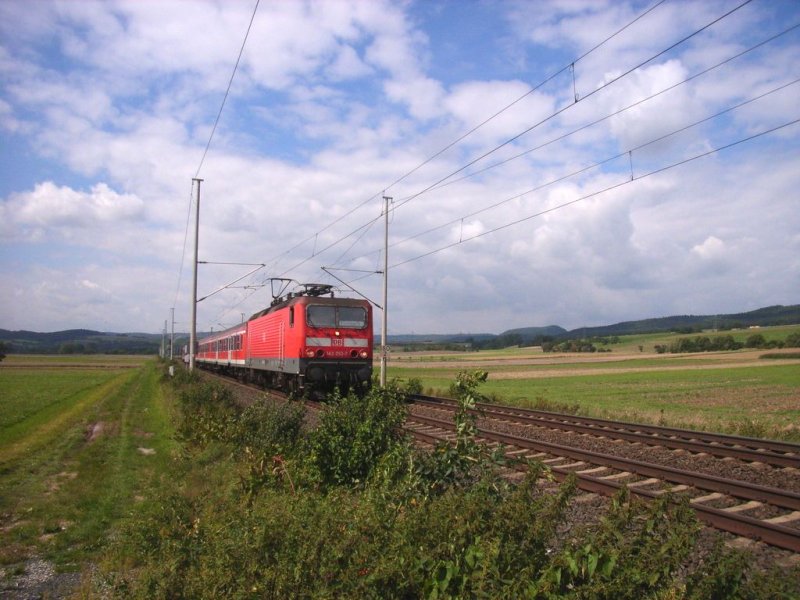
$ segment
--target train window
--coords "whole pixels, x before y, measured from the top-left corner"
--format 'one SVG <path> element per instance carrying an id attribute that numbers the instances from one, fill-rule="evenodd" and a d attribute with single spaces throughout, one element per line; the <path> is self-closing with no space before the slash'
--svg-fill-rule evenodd
<path id="1" fill-rule="evenodd" d="M 344 328 L 364 328 L 366 325 L 366 310 L 361 307 L 347 307 L 343 306 L 338 308 L 338 326 Z"/>
<path id="2" fill-rule="evenodd" d="M 366 310 L 360 307 L 308 305 L 307 309 L 306 318 L 308 325 L 312 327 L 330 327 L 353 328 L 361 329 L 367 326 L 367 317 Z"/>
<path id="3" fill-rule="evenodd" d="M 312 327 L 336 327 L 336 310 L 334 306 L 308 305 L 307 307 L 306 318 L 307 324 Z"/>
<path id="4" fill-rule="evenodd" d="M 294 327 L 294 308 L 292 305 L 289 310 L 289 321 L 290 327 Z"/>

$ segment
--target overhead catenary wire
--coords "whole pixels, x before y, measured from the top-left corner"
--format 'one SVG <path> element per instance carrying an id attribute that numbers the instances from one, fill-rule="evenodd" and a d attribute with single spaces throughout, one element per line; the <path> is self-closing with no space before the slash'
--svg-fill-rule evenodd
<path id="1" fill-rule="evenodd" d="M 553 119 L 578 104 L 577 97 L 574 101 L 564 106 L 560 109 L 468 162 L 454 171 L 400 202 L 395 205 L 396 210 L 443 183 L 447 180 L 505 147 L 523 136 Z M 627 76 L 703 32 L 753 1 L 754 0 L 746 0 L 737 6 L 659 52 L 600 85 L 580 98 L 580 103 L 613 85 Z"/>
<path id="2" fill-rule="evenodd" d="M 434 154 L 387 186 L 381 193 L 385 193 L 427 164 L 447 151 L 487 124 L 566 71 L 574 68 L 575 64 L 579 62 L 597 50 L 654 10 L 668 0 L 660 0 L 646 10 L 575 59 L 569 64 L 564 66 L 544 79 L 540 82 L 483 121 L 479 123 Z"/>
<path id="3" fill-rule="evenodd" d="M 799 28 L 800 23 L 796 23 L 788 28 L 754 45 L 692 75 L 678 82 L 635 102 L 597 119 L 527 150 L 467 174 L 461 177 L 444 182 L 435 187 L 431 191 L 438 190 L 481 174 L 532 153 L 610 119 L 690 82 L 747 54 Z"/>
<path id="4" fill-rule="evenodd" d="M 192 179 L 192 185 L 189 197 L 189 205 L 179 272 L 175 296 L 172 306 L 176 306 L 182 281 L 182 275 L 188 237 L 189 224 L 190 224 L 193 200 L 194 182 L 198 179 L 210 147 L 228 97 L 243 54 L 244 49 L 252 27 L 260 2 L 260 0 L 256 0 L 250 20 L 244 37 L 221 104 L 194 176 Z"/>
<path id="5" fill-rule="evenodd" d="M 498 117 L 530 95 L 590 55 L 666 2 L 667 0 L 658 1 L 576 58 L 547 76 L 537 84 L 505 106 L 491 115 L 399 177 L 390 184 L 361 202 L 317 231 L 266 262 L 272 262 L 290 254 L 357 211 L 373 200 L 378 198 L 392 188 L 447 151 Z M 327 246 L 322 250 L 314 252 L 311 257 L 292 267 L 284 272 L 289 272 L 293 269 L 297 268 L 315 256 L 333 247 L 342 241 L 361 231 L 363 227 L 370 226 L 381 218 L 379 216 L 339 239 L 337 243 Z"/>
<path id="6" fill-rule="evenodd" d="M 227 100 L 244 51 L 259 5 L 260 0 L 256 0 L 248 26 L 245 34 L 233 69 L 222 101 L 202 156 L 199 163 L 194 177 L 198 178 L 206 157 L 209 150 Z"/>
<path id="7" fill-rule="evenodd" d="M 577 100 L 564 106 L 532 125 L 441 178 L 412 195 L 395 204 L 393 210 L 397 210 L 422 195 L 430 191 L 471 166 L 500 150 L 530 132 L 579 104 Z M 753 0 L 744 1 L 660 51 L 604 83 L 582 97 L 579 102 L 583 102 L 601 91 L 608 88 L 639 69 L 688 41 L 736 12 L 752 2 Z M 381 217 L 375 218 L 333 241 L 313 255 L 302 259 L 284 272 L 288 273 L 305 264 L 318 255 L 334 247 L 369 226 Z M 306 242 L 315 236 L 311 236 Z M 299 244 L 292 248 L 297 248 Z M 284 253 L 279 256 L 287 255 Z"/>
<path id="8" fill-rule="evenodd" d="M 523 192 L 424 231 L 394 243 L 390 247 L 397 246 L 428 234 L 455 224 L 469 218 L 496 208 L 504 204 L 523 197 L 613 161 L 646 147 L 657 143 L 677 134 L 729 112 L 796 84 L 800 83 L 800 77 L 790 82 L 705 118 L 625 151 L 583 168 L 549 181 L 536 187 Z M 442 247 L 433 252 L 424 254 L 392 266 L 398 266 L 474 239 L 488 233 L 492 233 L 507 226 L 503 226 L 469 238 L 460 237 L 459 241 Z M 759 134 L 740 141 L 727 145 L 685 161 L 693 160 L 714 152 L 728 148 L 764 134 Z M 670 168 L 666 167 L 663 169 L 635 177 L 632 171 L 628 183 Z M 540 216 L 553 211 L 548 209 L 532 216 Z M 575 203 L 571 201 L 554 208 L 562 208 Z M 596 193 L 602 193 L 620 186 L 616 185 Z M 376 250 L 362 256 L 367 256 L 371 254 L 379 254 L 382 250 Z M 351 284 L 366 277 L 362 276 L 350 281 Z M 578 199 L 582 200 L 597 194 L 595 193 Z M 781 127 L 765 132 L 770 133 Z M 783 126 L 792 125 L 793 121 Z M 533 217 L 529 217 L 522 220 L 527 220 Z"/>
<path id="9" fill-rule="evenodd" d="M 395 247 L 468 218 L 472 217 L 546 187 L 570 178 L 612 161 L 681 132 L 761 99 L 798 83 L 799 79 L 795 79 L 717 112 L 709 116 L 635 147 L 549 181 L 536 187 L 478 210 L 460 216 L 446 222 L 390 244 L 390 247 Z M 502 165 L 516 158 L 529 154 L 627 111 L 712 71 L 800 27 L 799 22 L 759 43 L 689 77 L 609 114 L 507 159 L 453 181 L 442 184 L 438 189 Z M 379 248 L 351 258 L 349 262 L 380 252 Z"/>
<path id="10" fill-rule="evenodd" d="M 392 264 L 389 268 L 395 268 L 441 252 L 447 249 L 500 231 L 527 221 L 564 208 L 585 200 L 608 192 L 686 164 L 778 131 L 799 123 L 800 117 L 782 124 L 735 141 L 712 149 L 637 176 L 632 179 L 626 179 L 621 182 L 557 205 L 509 222 L 499 226 L 463 239 L 462 241 L 451 243 L 411 258 Z"/>

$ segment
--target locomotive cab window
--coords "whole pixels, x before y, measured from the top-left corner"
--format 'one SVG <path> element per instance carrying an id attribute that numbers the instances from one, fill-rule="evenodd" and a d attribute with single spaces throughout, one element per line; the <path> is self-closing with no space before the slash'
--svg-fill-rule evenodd
<path id="1" fill-rule="evenodd" d="M 364 328 L 366 325 L 366 310 L 361 307 L 347 307 L 343 306 L 338 308 L 338 326 L 342 328 Z"/>
<path id="2" fill-rule="evenodd" d="M 306 316 L 307 324 L 312 327 L 323 328 L 331 328 L 335 327 L 344 328 L 353 328 L 360 329 L 366 327 L 367 316 L 365 308 L 359 307 L 308 305 L 306 311 Z"/>
<path id="3" fill-rule="evenodd" d="M 308 305 L 306 315 L 307 324 L 312 327 L 323 328 L 329 328 L 336 327 L 336 310 L 334 306 L 312 305 Z"/>

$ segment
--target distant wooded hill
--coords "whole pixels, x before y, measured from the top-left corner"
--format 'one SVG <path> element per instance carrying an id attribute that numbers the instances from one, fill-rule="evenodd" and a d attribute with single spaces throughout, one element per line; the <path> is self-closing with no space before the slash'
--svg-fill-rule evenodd
<path id="1" fill-rule="evenodd" d="M 0 329 L 0 341 L 5 345 L 7 353 L 59 354 L 158 354 L 161 343 L 161 334 L 133 333 L 112 333 L 81 329 L 77 329 L 46 333 L 27 331 L 12 331 Z M 185 343 L 185 339 L 179 341 L 176 337 L 176 346 Z"/>
<path id="2" fill-rule="evenodd" d="M 653 333 L 669 331 L 674 331 L 680 333 L 689 333 L 706 329 L 727 330 L 752 326 L 768 326 L 800 324 L 800 305 L 784 306 L 780 304 L 743 313 L 699 316 L 691 315 L 674 316 L 623 322 L 607 326 L 579 328 L 568 332 L 567 337 L 583 337 Z"/>
<path id="3" fill-rule="evenodd" d="M 516 345 L 526 345 L 537 344 L 547 341 L 665 332 L 691 333 L 707 329 L 725 330 L 755 326 L 766 326 L 800 324 L 800 305 L 783 306 L 777 305 L 742 313 L 711 315 L 683 315 L 622 322 L 613 325 L 577 328 L 570 331 L 558 326 L 516 328 L 505 331 L 499 335 L 489 334 L 421 335 L 405 335 L 389 336 L 389 343 L 393 345 L 415 345 L 437 346 L 470 344 L 474 347 L 483 348 L 498 348 Z"/>
<path id="4" fill-rule="evenodd" d="M 469 334 L 465 333 L 428 335 L 420 334 L 389 335 L 389 343 L 398 346 L 466 346 L 485 348 L 498 348 L 516 345 L 529 345 L 547 341 L 674 331 L 687 334 L 709 328 L 722 330 L 758 326 L 800 324 L 800 305 L 783 306 L 777 305 L 743 313 L 699 316 L 691 315 L 674 316 L 622 322 L 612 325 L 580 328 L 569 331 L 559 326 L 533 327 L 510 329 L 498 335 L 483 333 Z M 113 333 L 79 329 L 47 333 L 27 331 L 12 331 L 0 329 L 0 339 L 9 353 L 67 354 L 99 353 L 112 354 L 158 354 L 161 342 L 161 334 L 134 333 Z M 187 342 L 187 334 L 176 334 L 175 353 Z"/>

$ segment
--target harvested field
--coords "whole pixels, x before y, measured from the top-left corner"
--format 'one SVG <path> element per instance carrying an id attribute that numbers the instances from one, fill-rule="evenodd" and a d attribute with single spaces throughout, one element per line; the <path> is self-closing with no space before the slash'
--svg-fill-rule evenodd
<path id="1" fill-rule="evenodd" d="M 588 415 L 633 421 L 656 422 L 687 427 L 793 439 L 800 439 L 800 361 L 792 358 L 763 360 L 764 350 L 684 354 L 626 353 L 567 354 L 548 354 L 522 349 L 467 353 L 404 353 L 390 362 L 389 376 L 404 380 L 419 378 L 425 392 L 445 395 L 458 370 L 487 370 L 490 376 L 481 391 L 497 402 L 559 411 L 566 410 Z M 777 352 L 789 355 L 792 349 Z"/>

